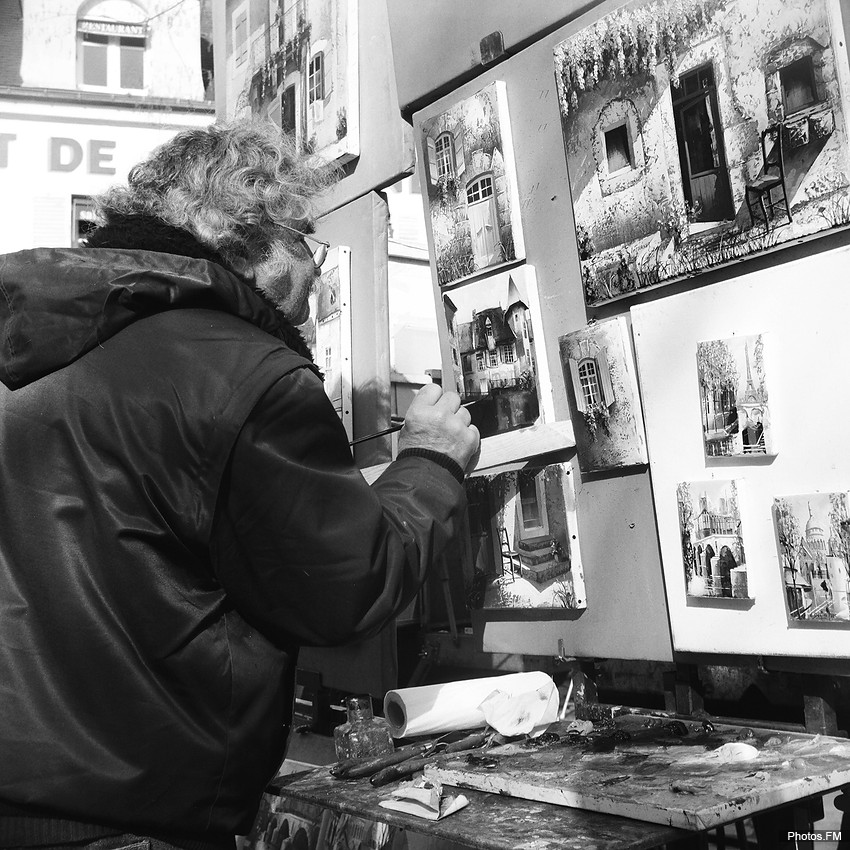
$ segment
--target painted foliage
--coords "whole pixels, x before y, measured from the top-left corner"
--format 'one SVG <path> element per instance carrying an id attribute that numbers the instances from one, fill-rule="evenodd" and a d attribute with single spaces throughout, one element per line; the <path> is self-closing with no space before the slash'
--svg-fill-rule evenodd
<path id="1" fill-rule="evenodd" d="M 578 331 L 560 337 L 560 355 L 575 414 L 573 418 L 578 458 L 582 471 L 592 472 L 644 463 L 648 461 L 641 404 L 637 384 L 635 364 L 626 319 L 621 317 L 596 323 Z"/>
<path id="2" fill-rule="evenodd" d="M 795 239 L 847 224 L 850 219 L 850 157 L 846 114 L 848 67 L 840 21 L 831 0 L 646 0 L 630 3 L 562 42 L 555 49 L 556 76 L 586 302 L 597 303 L 735 261 Z"/>
<path id="3" fill-rule="evenodd" d="M 322 274 L 309 297 L 310 317 L 300 329 L 313 354 L 314 361 L 323 374 L 325 390 L 352 440 L 352 360 L 351 345 L 350 268 L 351 256 L 349 248 L 341 246 L 331 250 L 323 266 Z"/>
<path id="4" fill-rule="evenodd" d="M 470 282 L 443 295 L 443 304 L 451 351 L 455 385 L 483 438 L 533 424 L 541 418 L 540 378 L 531 308 L 532 293 L 528 288 L 536 285 L 533 272 L 526 267 Z"/>
<path id="5" fill-rule="evenodd" d="M 776 453 L 771 423 L 764 354 L 764 334 L 699 342 L 697 346 L 697 359 L 701 418 L 705 453 L 707 457 L 772 455 Z"/>
<path id="6" fill-rule="evenodd" d="M 468 500 L 474 588 L 470 601 L 471 607 L 580 609 L 586 607 L 584 579 L 578 542 L 572 475 L 568 464 L 553 464 L 546 466 L 529 466 L 491 476 L 471 476 L 466 482 Z"/>
<path id="7" fill-rule="evenodd" d="M 703 481 L 678 483 L 676 491 L 681 542 L 681 554 L 685 575 L 687 596 L 705 598 L 749 598 L 745 549 L 738 498 L 739 482 L 733 481 Z"/>
<path id="8" fill-rule="evenodd" d="M 494 82 L 475 94 L 462 100 L 447 110 L 422 121 L 420 129 L 428 203 L 439 284 L 444 286 L 464 278 L 479 270 L 524 257 L 524 246 L 517 206 L 517 189 L 514 159 L 504 82 Z"/>
<path id="9" fill-rule="evenodd" d="M 787 496 L 774 499 L 773 516 L 789 621 L 793 623 L 841 623 L 850 625 L 850 608 L 847 603 L 850 592 L 850 512 L 847 492 Z"/>

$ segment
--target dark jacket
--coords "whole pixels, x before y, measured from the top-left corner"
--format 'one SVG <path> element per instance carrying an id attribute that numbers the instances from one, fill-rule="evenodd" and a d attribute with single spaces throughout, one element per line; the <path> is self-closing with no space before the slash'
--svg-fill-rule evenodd
<path id="1" fill-rule="evenodd" d="M 458 481 L 439 464 L 417 456 L 396 461 L 370 489 L 353 463 L 345 433 L 312 364 L 281 341 L 293 333 L 249 287 L 218 264 L 165 252 L 101 249 L 39 249 L 0 257 L 0 380 L 0 483 L 0 814 L 32 811 L 139 832 L 215 840 L 249 830 L 263 788 L 282 760 L 291 709 L 293 663 L 298 644 L 335 644 L 375 633 L 413 598 L 428 565 L 454 532 L 465 495 Z"/>

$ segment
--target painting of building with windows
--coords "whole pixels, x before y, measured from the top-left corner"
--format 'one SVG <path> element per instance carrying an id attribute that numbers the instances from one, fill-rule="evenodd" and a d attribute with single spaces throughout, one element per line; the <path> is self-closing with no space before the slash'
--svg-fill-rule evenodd
<path id="1" fill-rule="evenodd" d="M 229 115 L 268 118 L 295 137 L 303 151 L 314 154 L 322 161 L 343 163 L 359 156 L 358 23 L 358 0 L 277 0 L 261 5 L 248 1 L 226 0 L 226 15 L 228 19 L 226 97 Z"/>
<path id="2" fill-rule="evenodd" d="M 707 457 L 772 455 L 776 453 L 771 423 L 764 354 L 764 334 L 699 342 L 697 346 L 697 360 L 701 418 L 705 453 Z"/>
<path id="3" fill-rule="evenodd" d="M 613 319 L 595 323 L 583 329 L 560 337 L 560 354 L 572 407 L 577 454 L 582 472 L 596 472 L 648 462 L 643 416 L 637 382 L 635 365 L 627 321 L 623 316 Z"/>
<path id="4" fill-rule="evenodd" d="M 596 304 L 732 262 L 794 240 L 848 224 L 850 217 L 850 162 L 847 121 L 847 54 L 838 7 L 829 0 L 644 0 L 632 2 L 576 33 L 555 48 L 555 66 L 578 249 L 587 304 Z"/>
<path id="5" fill-rule="evenodd" d="M 677 485 L 677 498 L 682 560 L 688 597 L 711 598 L 749 598 L 744 540 L 738 501 L 739 481 L 714 481 L 682 482 Z"/>
<path id="6" fill-rule="evenodd" d="M 539 372 L 535 348 L 528 287 L 535 285 L 533 271 L 526 267 L 477 280 L 442 295 L 456 388 L 483 437 L 534 424 L 541 416 Z"/>
<path id="7" fill-rule="evenodd" d="M 848 507 L 848 493 L 832 492 L 774 498 L 773 516 L 789 621 L 794 624 L 813 623 L 836 623 L 850 625 L 850 511 Z"/>
<path id="8" fill-rule="evenodd" d="M 466 487 L 468 500 L 473 581 L 468 600 L 472 608 L 532 608 L 581 609 L 586 607 L 584 578 L 578 541 L 572 476 L 568 464 L 553 464 L 545 466 L 529 465 L 520 470 L 467 478 Z"/>
<path id="9" fill-rule="evenodd" d="M 517 205 L 517 189 L 514 159 L 504 83 L 497 81 L 439 114 L 423 121 L 420 126 L 425 179 L 438 279 L 441 286 L 452 284 L 480 270 L 524 257 L 524 247 Z"/>
<path id="10" fill-rule="evenodd" d="M 353 436 L 351 322 L 351 280 L 350 275 L 351 253 L 348 247 L 341 246 L 331 249 L 323 266 L 322 275 L 309 297 L 310 319 L 299 329 L 312 352 L 314 361 L 323 374 L 324 388 L 345 427 L 350 441 Z"/>

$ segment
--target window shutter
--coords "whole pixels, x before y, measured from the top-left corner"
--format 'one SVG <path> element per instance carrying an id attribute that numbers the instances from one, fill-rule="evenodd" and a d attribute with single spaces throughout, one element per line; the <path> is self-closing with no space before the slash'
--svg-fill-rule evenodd
<path id="1" fill-rule="evenodd" d="M 462 138 L 462 129 L 459 127 L 452 131 L 454 156 L 455 176 L 459 178 L 465 169 L 464 152 Z"/>
<path id="2" fill-rule="evenodd" d="M 582 390 L 578 372 L 578 361 L 572 358 L 568 358 L 568 364 L 576 401 L 576 405 L 579 412 L 584 413 L 587 408 Z"/>
<path id="3" fill-rule="evenodd" d="M 604 349 L 600 349 L 596 356 L 597 367 L 599 374 L 599 379 L 604 401 L 606 407 L 610 407 L 615 401 L 608 363 L 606 354 Z"/>
<path id="4" fill-rule="evenodd" d="M 435 140 L 429 137 L 426 137 L 427 155 L 427 162 L 430 179 L 432 185 L 437 185 L 438 176 L 436 150 L 436 144 Z"/>

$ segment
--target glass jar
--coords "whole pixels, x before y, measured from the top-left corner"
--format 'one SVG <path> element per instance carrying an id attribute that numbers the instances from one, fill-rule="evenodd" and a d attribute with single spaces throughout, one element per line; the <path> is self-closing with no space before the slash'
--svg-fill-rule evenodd
<path id="1" fill-rule="evenodd" d="M 381 718 L 374 717 L 371 698 L 367 695 L 346 697 L 345 702 L 348 721 L 334 728 L 334 741 L 337 760 L 383 755 L 394 751 L 394 744 L 388 724 Z"/>

